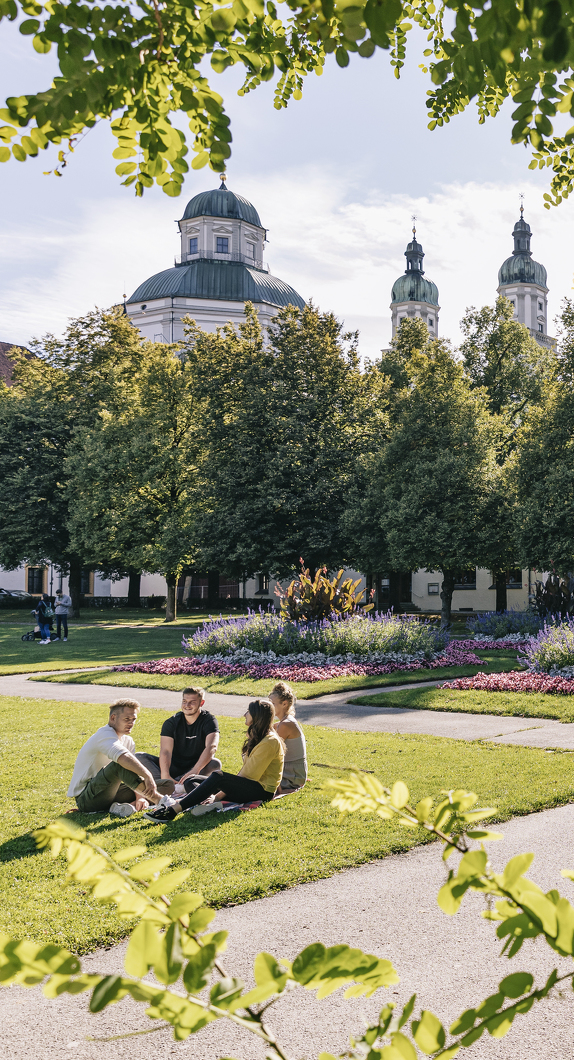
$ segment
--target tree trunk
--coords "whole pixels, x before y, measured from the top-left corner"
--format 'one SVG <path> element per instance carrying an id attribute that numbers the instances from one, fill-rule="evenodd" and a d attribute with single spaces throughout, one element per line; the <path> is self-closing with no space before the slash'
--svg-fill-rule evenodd
<path id="1" fill-rule="evenodd" d="M 141 572 L 131 568 L 129 570 L 129 581 L 127 606 L 131 608 L 140 608 L 141 577 Z"/>
<path id="2" fill-rule="evenodd" d="M 177 590 L 178 576 L 171 573 L 166 575 L 167 591 L 165 622 L 170 622 L 175 621 L 177 614 Z"/>
<path id="3" fill-rule="evenodd" d="M 72 557 L 69 562 L 69 593 L 72 602 L 71 611 L 71 617 L 77 619 L 80 617 L 80 605 L 81 585 L 82 563 L 78 557 Z"/>
<path id="4" fill-rule="evenodd" d="M 219 606 L 219 570 L 210 570 L 208 573 L 208 609 L 217 609 Z"/>
<path id="5" fill-rule="evenodd" d="M 441 628 L 450 628 L 451 622 L 452 594 L 453 595 L 455 580 L 455 572 L 451 570 L 446 570 L 442 572 L 443 576 L 442 586 L 440 595 L 441 599 Z"/>
<path id="6" fill-rule="evenodd" d="M 496 571 L 495 574 L 496 596 L 496 612 L 502 612 L 507 610 L 507 575 L 506 571 Z"/>

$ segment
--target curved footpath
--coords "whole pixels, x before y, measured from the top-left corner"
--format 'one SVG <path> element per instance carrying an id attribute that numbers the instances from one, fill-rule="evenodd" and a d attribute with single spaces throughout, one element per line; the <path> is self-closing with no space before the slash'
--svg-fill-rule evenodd
<path id="1" fill-rule="evenodd" d="M 481 740 L 548 749 L 557 748 L 574 751 L 574 723 L 562 723 L 554 720 L 425 710 L 411 708 L 350 705 L 349 700 L 361 695 L 360 689 L 349 692 L 331 694 L 312 700 L 299 700 L 297 706 L 298 717 L 301 723 L 357 731 L 423 734 L 468 740 Z M 166 690 L 120 686 L 55 684 L 28 680 L 31 675 L 20 674 L 0 677 L 0 695 L 107 704 L 122 696 L 134 696 L 146 707 L 173 712 L 179 709 L 182 693 Z M 212 693 L 206 693 L 206 705 L 216 716 L 241 717 L 253 697 Z M 401 685 L 365 689 L 364 695 L 404 690 L 409 687 L 428 687 L 443 684 L 444 680 L 421 682 L 415 686 Z"/>
<path id="2" fill-rule="evenodd" d="M 456 917 L 446 917 L 437 907 L 436 896 L 446 874 L 439 849 L 435 844 L 338 873 L 327 879 L 292 888 L 276 895 L 219 911 L 214 926 L 231 931 L 225 963 L 230 972 L 253 986 L 251 971 L 255 955 L 262 950 L 291 959 L 308 944 L 319 940 L 328 946 L 344 942 L 393 961 L 401 980 L 394 989 L 377 991 L 371 999 L 344 999 L 342 989 L 322 1002 L 300 989 L 293 1000 L 284 997 L 269 1014 L 269 1021 L 290 1058 L 315 1057 L 323 1050 L 339 1053 L 348 1047 L 349 1034 L 362 1031 L 365 1018 L 373 1019 L 389 999 L 402 1006 L 416 990 L 418 1007 L 433 1010 L 446 1026 L 467 1007 L 472 1007 L 497 990 L 498 981 L 515 971 L 530 971 L 541 986 L 555 966 L 562 974 L 572 969 L 572 962 L 558 956 L 539 940 L 529 941 L 512 961 L 498 957 L 501 947 L 493 925 L 479 917 L 484 903 L 479 895 L 467 895 Z M 0 1058 L 10 1060 L 108 1060 L 170 1060 L 174 1058 L 264 1060 L 264 1046 L 253 1036 L 220 1020 L 182 1043 L 175 1043 L 169 1029 L 106 1044 L 105 1037 L 141 1031 L 150 1026 L 141 1007 L 126 998 L 95 1017 L 88 1012 L 86 995 L 46 1000 L 39 988 L 0 988 Z M 509 858 L 524 851 L 533 851 L 537 857 L 528 875 L 546 890 L 554 886 L 571 899 L 573 886 L 560 876 L 560 868 L 574 868 L 574 804 L 516 819 L 503 825 L 504 842 L 489 844 L 493 864 L 499 871 Z M 566 985 L 563 996 L 555 992 L 525 1016 L 518 1016 L 507 1037 L 499 1041 L 486 1036 L 463 1053 L 473 1060 L 568 1060 L 572 1057 L 573 993 Z M 84 958 L 85 971 L 122 974 L 124 945 Z"/>

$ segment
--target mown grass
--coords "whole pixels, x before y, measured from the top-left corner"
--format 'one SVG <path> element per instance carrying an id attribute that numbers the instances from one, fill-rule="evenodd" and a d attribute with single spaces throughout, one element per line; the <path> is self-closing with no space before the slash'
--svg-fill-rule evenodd
<path id="1" fill-rule="evenodd" d="M 515 653 L 490 651 L 477 653 L 483 661 L 481 666 L 446 667 L 433 670 L 405 671 L 382 676 L 366 677 L 341 677 L 319 682 L 295 682 L 291 684 L 299 699 L 311 699 L 327 694 L 365 688 L 381 687 L 471 676 L 485 669 L 488 673 L 510 671 L 518 668 Z M 244 677 L 239 678 L 210 676 L 195 679 L 190 675 L 171 675 L 113 672 L 108 670 L 101 672 L 60 676 L 56 674 L 43 678 L 32 678 L 32 680 L 46 680 L 53 683 L 72 684 L 90 684 L 165 689 L 179 691 L 191 683 L 199 681 L 207 691 L 216 693 L 246 695 L 265 695 L 270 691 L 271 680 L 254 680 Z"/>
<path id="2" fill-rule="evenodd" d="M 480 714 L 502 715 L 532 718 L 546 718 L 567 722 L 574 722 L 574 696 L 556 695 L 537 693 L 493 692 L 474 690 L 467 691 L 441 688 L 424 688 L 354 698 L 351 703 L 374 706 L 475 713 Z"/>
<path id="3" fill-rule="evenodd" d="M 161 615 L 155 614 L 146 617 L 144 612 L 131 612 L 130 618 L 117 619 L 115 611 L 97 612 L 98 617 L 69 621 L 69 639 L 67 643 L 54 641 L 49 645 L 40 645 L 39 641 L 23 642 L 21 638 L 23 633 L 34 628 L 35 620 L 32 615 L 11 621 L 0 621 L 0 675 L 94 666 L 110 666 L 126 663 L 141 662 L 152 659 L 180 656 L 182 652 L 181 643 L 183 632 L 194 631 L 207 615 L 196 615 L 180 618 L 174 623 L 166 624 Z"/>
<path id="4" fill-rule="evenodd" d="M 253 812 L 211 815 L 197 819 L 185 814 L 169 825 L 155 828 L 140 816 L 121 821 L 105 815 L 73 815 L 73 819 L 110 851 L 144 841 L 151 853 L 171 856 L 175 866 L 192 869 L 186 887 L 201 890 L 213 907 L 244 902 L 302 882 L 326 877 L 341 869 L 400 851 L 426 841 L 426 833 L 406 831 L 394 822 L 384 822 L 371 815 L 340 818 L 323 786 L 328 777 L 341 776 L 340 769 L 352 767 L 370 770 L 387 784 L 400 778 L 407 783 L 415 800 L 427 794 L 438 796 L 442 788 L 466 787 L 479 793 L 481 803 L 499 807 L 498 819 L 562 804 L 574 799 L 574 778 L 570 756 L 527 748 L 468 742 L 421 736 L 345 732 L 309 726 L 306 730 L 311 768 L 309 782 L 303 791 Z M 65 862 L 35 851 L 31 831 L 74 805 L 65 796 L 75 757 L 84 740 L 108 717 L 104 706 L 0 697 L 1 777 L 3 812 L 0 822 L 0 928 L 14 936 L 59 942 L 79 953 L 116 942 L 128 933 L 131 925 L 94 901 L 81 887 L 64 885 Z M 220 718 L 222 758 L 227 769 L 238 769 L 243 728 L 240 720 Z M 134 732 L 138 750 L 157 750 L 162 713 L 143 709 Z"/>

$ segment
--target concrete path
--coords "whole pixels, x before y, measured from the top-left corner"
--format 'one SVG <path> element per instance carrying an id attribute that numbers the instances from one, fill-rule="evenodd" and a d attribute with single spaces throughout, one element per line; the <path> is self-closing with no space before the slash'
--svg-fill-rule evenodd
<path id="1" fill-rule="evenodd" d="M 319 940 L 328 945 L 344 942 L 393 961 L 402 981 L 394 988 L 379 991 L 370 999 L 344 1000 L 342 991 L 321 1002 L 299 988 L 295 1001 L 279 1001 L 269 1022 L 289 1055 L 297 1060 L 316 1057 L 323 1049 L 337 1054 L 348 1047 L 348 1035 L 361 1029 L 389 999 L 401 1006 L 416 990 L 419 1008 L 431 1008 L 447 1026 L 460 1013 L 496 991 L 497 983 L 510 972 L 530 970 L 539 986 L 555 966 L 563 973 L 572 969 L 572 962 L 562 959 L 541 941 L 529 941 L 512 961 L 499 957 L 500 943 L 495 936 L 495 926 L 479 917 L 484 905 L 480 895 L 467 896 L 456 917 L 447 917 L 439 911 L 435 898 L 445 875 L 440 846 L 434 844 L 347 871 L 218 913 L 215 926 L 230 930 L 230 944 L 224 959 L 228 970 L 252 985 L 251 969 L 254 956 L 263 950 L 291 959 L 306 945 Z M 175 1043 L 168 1029 L 107 1044 L 103 1039 L 111 1035 L 140 1031 L 149 1026 L 143 1008 L 126 999 L 94 1017 L 88 1013 L 86 995 L 46 1000 L 38 988 L 0 988 L 0 1058 L 10 1060 L 109 1060 L 167 1060 L 171 1058 L 264 1060 L 264 1048 L 254 1037 L 219 1020 L 183 1043 Z M 517 853 L 531 850 L 537 857 L 528 875 L 546 890 L 554 886 L 572 900 L 574 886 L 560 876 L 560 868 L 574 868 L 574 805 L 515 819 L 502 826 L 504 842 L 489 844 L 496 869 Z M 573 1056 L 572 1031 L 574 996 L 566 985 L 563 996 L 554 993 L 526 1016 L 518 1016 L 508 1036 L 499 1041 L 485 1036 L 464 1053 L 471 1060 L 567 1060 Z M 121 974 L 124 946 L 94 954 L 84 960 L 84 970 Z"/>
<path id="2" fill-rule="evenodd" d="M 423 734 L 466 740 L 481 740 L 549 749 L 556 748 L 574 751 L 574 724 L 544 719 L 421 710 L 413 708 L 360 706 L 347 702 L 362 693 L 355 691 L 333 694 L 306 701 L 302 700 L 297 703 L 297 716 L 302 723 L 356 731 Z M 134 696 L 146 707 L 173 712 L 180 708 L 181 692 L 120 686 L 55 684 L 28 680 L 28 675 L 0 676 L 0 695 L 14 695 L 29 698 L 38 698 L 109 704 L 120 696 Z M 216 716 L 241 717 L 252 697 L 206 693 L 206 705 Z M 405 690 L 405 685 L 366 689 L 365 694 Z M 429 687 L 443 682 L 420 682 L 416 687 Z"/>

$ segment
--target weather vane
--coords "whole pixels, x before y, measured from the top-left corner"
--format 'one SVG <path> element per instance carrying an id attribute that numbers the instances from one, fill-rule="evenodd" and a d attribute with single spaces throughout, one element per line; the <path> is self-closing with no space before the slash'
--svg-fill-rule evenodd
<path id="1" fill-rule="evenodd" d="M 412 229 L 413 237 L 416 237 L 416 222 L 417 218 L 416 215 L 412 215 L 413 228 Z"/>
<path id="2" fill-rule="evenodd" d="M 524 197 L 525 199 L 524 193 L 520 193 L 519 195 L 521 216 L 523 215 L 524 209 Z"/>

